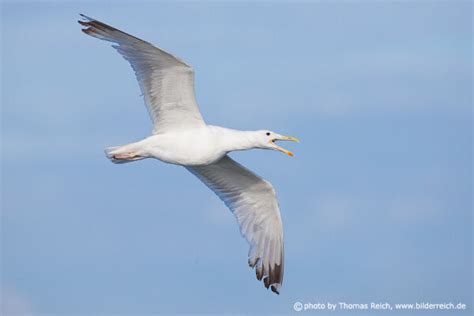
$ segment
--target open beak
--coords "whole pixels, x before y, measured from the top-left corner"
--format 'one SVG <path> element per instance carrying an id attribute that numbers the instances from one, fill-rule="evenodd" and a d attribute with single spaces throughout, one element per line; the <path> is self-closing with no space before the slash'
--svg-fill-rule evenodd
<path id="1" fill-rule="evenodd" d="M 277 143 L 274 142 L 279 141 L 288 141 L 299 142 L 299 139 L 295 137 L 287 136 L 279 136 L 279 137 L 272 139 L 270 142 L 271 145 L 274 149 L 284 153 L 291 157 L 295 156 L 294 155 L 292 152 L 285 149 L 275 144 Z"/>

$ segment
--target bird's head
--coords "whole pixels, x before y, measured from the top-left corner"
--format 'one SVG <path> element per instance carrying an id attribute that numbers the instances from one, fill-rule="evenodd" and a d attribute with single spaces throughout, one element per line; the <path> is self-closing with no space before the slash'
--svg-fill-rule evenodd
<path id="1" fill-rule="evenodd" d="M 284 153 L 292 157 L 295 155 L 291 152 L 281 147 L 276 144 L 277 141 L 288 141 L 299 142 L 299 138 L 288 136 L 284 136 L 274 132 L 266 130 L 256 131 L 256 137 L 260 148 L 276 150 Z"/>

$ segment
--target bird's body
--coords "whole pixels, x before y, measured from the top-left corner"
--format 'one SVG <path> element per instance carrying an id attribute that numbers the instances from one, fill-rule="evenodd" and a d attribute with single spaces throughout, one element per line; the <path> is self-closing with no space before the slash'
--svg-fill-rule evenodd
<path id="1" fill-rule="evenodd" d="M 114 43 L 113 47 L 129 62 L 134 70 L 148 110 L 154 124 L 152 135 L 140 141 L 120 146 L 110 147 L 105 150 L 107 156 L 113 163 L 125 163 L 150 158 L 155 158 L 164 162 L 183 166 L 198 178 L 219 196 L 234 214 L 240 226 L 241 232 L 250 245 L 248 260 L 249 266 L 256 269 L 257 280 L 263 280 L 265 287 L 278 294 L 283 281 L 284 263 L 283 231 L 278 203 L 273 186 L 227 156 L 229 152 L 256 148 L 277 150 L 293 157 L 291 152 L 276 145 L 275 141 L 299 141 L 293 137 L 284 136 L 266 130 L 252 131 L 241 131 L 205 124 L 194 96 L 194 71 L 190 66 L 180 59 L 151 44 L 94 19 L 81 15 L 84 19 L 80 24 L 86 27 L 83 32 L 91 36 Z"/>
<path id="2" fill-rule="evenodd" d="M 147 158 L 155 158 L 164 162 L 174 164 L 186 166 L 208 165 L 217 161 L 231 151 L 244 150 L 253 148 L 255 143 L 255 139 L 254 135 L 258 133 L 264 133 L 264 131 L 240 131 L 217 126 L 207 125 L 202 127 L 194 127 L 187 129 L 173 130 L 150 136 L 140 141 L 122 146 L 112 147 L 106 149 L 106 155 L 116 163 L 126 162 L 125 157 L 130 157 L 129 161 Z M 115 159 L 114 157 L 124 157 L 121 159 Z"/>

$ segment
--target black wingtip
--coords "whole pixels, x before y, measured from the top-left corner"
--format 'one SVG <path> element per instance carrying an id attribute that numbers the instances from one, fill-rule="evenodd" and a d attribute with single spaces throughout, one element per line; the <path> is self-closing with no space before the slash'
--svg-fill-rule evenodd
<path id="1" fill-rule="evenodd" d="M 280 295 L 280 293 L 277 289 L 275 285 L 271 285 L 271 287 L 270 287 L 272 291 L 273 292 L 277 294 L 278 295 Z"/>
<path id="2" fill-rule="evenodd" d="M 80 13 L 79 15 L 84 19 L 90 21 L 94 21 L 96 20 L 84 14 Z"/>
<path id="3" fill-rule="evenodd" d="M 79 14 L 82 19 L 77 21 L 77 22 L 83 26 L 87 26 L 87 23 L 93 20 L 94 19 L 92 19 L 81 13 Z"/>

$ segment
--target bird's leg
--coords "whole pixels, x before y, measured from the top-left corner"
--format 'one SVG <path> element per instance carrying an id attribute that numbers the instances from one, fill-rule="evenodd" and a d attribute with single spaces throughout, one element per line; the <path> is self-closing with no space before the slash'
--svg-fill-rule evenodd
<path id="1" fill-rule="evenodd" d="M 119 154 L 113 155 L 113 158 L 117 160 L 137 160 L 142 158 L 142 157 L 132 152 L 133 153 L 129 153 Z"/>

